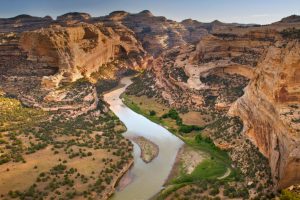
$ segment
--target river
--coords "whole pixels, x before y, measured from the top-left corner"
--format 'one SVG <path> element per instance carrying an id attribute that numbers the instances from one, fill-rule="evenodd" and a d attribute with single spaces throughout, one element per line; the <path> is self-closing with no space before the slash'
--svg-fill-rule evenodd
<path id="1" fill-rule="evenodd" d="M 104 95 L 104 100 L 110 104 L 110 109 L 117 115 L 127 128 L 127 130 L 123 136 L 129 139 L 136 136 L 142 136 L 150 140 L 159 146 L 159 154 L 153 161 L 147 164 L 140 158 L 140 148 L 132 141 L 134 145 L 134 166 L 130 169 L 129 173 L 132 180 L 125 188 L 118 189 L 111 198 L 111 200 L 146 200 L 152 197 L 162 189 L 163 185 L 169 174 L 175 161 L 176 155 L 179 149 L 183 144 L 183 142 L 163 127 L 154 123 L 143 116 L 134 112 L 124 104 L 120 98 L 120 96 L 132 82 L 129 77 L 125 77 L 120 81 L 124 86 L 108 93 Z"/>

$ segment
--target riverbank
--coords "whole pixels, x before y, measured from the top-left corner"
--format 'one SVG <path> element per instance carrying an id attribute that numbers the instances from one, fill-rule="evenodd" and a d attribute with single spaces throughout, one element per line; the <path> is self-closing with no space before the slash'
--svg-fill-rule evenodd
<path id="1" fill-rule="evenodd" d="M 140 147 L 141 151 L 141 156 L 140 156 L 145 163 L 149 163 L 158 156 L 159 152 L 159 148 L 158 145 L 147 139 L 141 136 L 137 137 L 132 138 L 132 140 Z"/>
<path id="2" fill-rule="evenodd" d="M 198 151 L 192 148 L 185 144 L 180 149 L 177 154 L 175 162 L 171 171 L 166 181 L 165 186 L 171 184 L 174 179 L 185 173 L 187 174 L 191 174 L 195 169 L 198 165 L 199 163 L 208 158 L 208 154 L 205 153 L 201 151 Z"/>
<path id="3" fill-rule="evenodd" d="M 116 188 L 118 185 L 123 176 L 127 173 L 134 164 L 134 160 L 132 159 L 133 160 L 129 161 L 127 165 L 123 167 L 123 168 L 119 173 L 119 174 L 114 177 L 111 186 L 112 184 L 112 187 L 108 189 L 106 193 L 104 193 L 104 195 L 105 199 L 109 199 L 113 195 L 116 190 Z"/>
<path id="4" fill-rule="evenodd" d="M 165 199 L 180 188 L 186 187 L 190 187 L 198 182 L 201 183 L 207 180 L 213 180 L 216 182 L 222 182 L 222 184 L 234 179 L 237 175 L 236 170 L 231 165 L 231 160 L 226 152 L 216 147 L 212 141 L 201 134 L 203 128 L 196 125 L 189 124 L 189 125 L 182 123 L 181 115 L 174 110 L 171 110 L 166 106 L 157 102 L 153 99 L 142 96 L 140 97 L 123 94 L 122 97 L 123 103 L 136 112 L 146 117 L 152 121 L 163 126 L 175 135 L 185 142 L 186 147 L 182 148 L 181 149 L 178 154 L 174 165 L 165 184 L 165 188 L 159 194 L 154 197 L 154 199 Z M 195 162 L 185 162 L 189 156 L 189 160 L 199 154 L 200 151 L 204 155 L 203 159 L 195 160 Z M 197 119 L 191 120 L 191 122 L 197 122 Z M 185 151 L 187 147 L 192 151 Z M 203 124 L 203 120 L 202 121 L 197 124 Z M 192 114 L 195 116 L 199 116 L 194 113 Z M 221 176 L 223 180 L 219 180 Z M 205 187 L 201 189 L 205 190 Z"/>

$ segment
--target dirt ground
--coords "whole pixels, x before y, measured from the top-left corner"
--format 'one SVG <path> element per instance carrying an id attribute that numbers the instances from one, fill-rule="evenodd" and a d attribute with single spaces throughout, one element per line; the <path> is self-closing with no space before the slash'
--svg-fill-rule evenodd
<path id="1" fill-rule="evenodd" d="M 104 168 L 104 164 L 102 161 L 103 158 L 112 158 L 111 154 L 104 150 L 92 150 L 93 156 L 81 158 L 77 157 L 70 160 L 67 155 L 62 152 L 55 154 L 51 150 L 51 146 L 48 147 L 35 153 L 24 156 L 26 163 L 18 162 L 20 163 L 11 162 L 4 164 L 0 166 L 0 172 L 1 176 L 0 181 L 0 194 L 6 194 L 12 189 L 21 191 L 26 189 L 32 185 L 36 180 L 40 173 L 49 171 L 52 167 L 60 163 L 59 159 L 62 161 L 66 160 L 67 161 L 66 165 L 70 167 L 77 168 L 80 173 L 89 176 L 93 173 L 91 172 L 99 173 L 100 170 Z M 94 161 L 93 158 L 97 158 Z M 85 163 L 84 165 L 81 163 Z"/>
<path id="2" fill-rule="evenodd" d="M 196 112 L 192 111 L 184 114 L 180 114 L 180 116 L 182 119 L 184 124 L 189 125 L 205 126 L 206 125 L 211 121 L 211 117 L 208 115 L 204 115 L 199 112 Z"/>
<path id="3" fill-rule="evenodd" d="M 158 145 L 157 145 L 151 141 L 143 137 L 137 137 L 132 140 L 136 143 L 137 143 L 141 150 L 141 157 L 144 162 L 148 163 L 150 162 L 157 157 L 159 153 L 159 149 Z"/>

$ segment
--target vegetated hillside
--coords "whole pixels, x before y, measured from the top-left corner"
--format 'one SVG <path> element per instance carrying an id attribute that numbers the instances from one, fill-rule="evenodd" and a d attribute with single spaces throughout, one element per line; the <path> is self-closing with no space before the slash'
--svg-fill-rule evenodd
<path id="1" fill-rule="evenodd" d="M 203 133 L 212 139 L 217 146 L 228 151 L 234 163 L 246 177 L 244 183 L 260 180 L 252 189 L 260 188 L 260 183 L 265 184 L 264 190 L 267 194 L 270 188 L 282 188 L 298 183 L 300 178 L 295 172 L 299 171 L 299 84 L 299 16 L 291 16 L 271 25 L 264 26 L 254 25 L 226 24 L 218 21 L 203 23 L 190 19 L 178 22 L 155 16 L 149 10 L 134 14 L 118 11 L 103 17 L 93 17 L 85 13 L 67 13 L 54 20 L 50 17 L 41 18 L 23 15 L 7 19 L 0 19 L 0 72 L 1 108 L 1 162 L 0 169 L 7 174 L 5 182 L 10 182 L 10 177 L 19 177 L 18 170 L 25 170 L 30 176 L 26 184 L 22 183 L 15 188 L 1 187 L 0 193 L 6 197 L 17 197 L 24 198 L 33 194 L 35 199 L 47 194 L 51 197 L 59 192 L 65 197 L 82 196 L 86 198 L 102 195 L 105 199 L 113 192 L 115 180 L 133 163 L 130 155 L 133 146 L 118 133 L 123 131 L 122 125 L 109 111 L 107 106 L 102 100 L 101 93 L 116 85 L 120 77 L 135 72 L 145 71 L 126 92 L 133 95 L 155 97 L 156 101 L 183 112 L 194 111 L 206 113 L 214 118 L 215 122 L 206 127 Z M 101 163 L 100 171 L 91 170 L 85 174 L 80 171 L 87 171 L 79 168 L 75 164 L 91 157 L 98 154 L 102 159 L 90 159 L 91 163 Z M 268 169 L 258 151 L 268 158 L 275 187 L 270 182 Z M 39 154 L 54 155 L 50 165 L 38 167 L 46 160 L 40 159 Z M 245 127 L 241 133 L 241 121 L 231 115 L 240 117 Z M 67 192 L 60 192 L 66 187 L 72 188 Z M 65 182 L 58 181 L 66 175 Z M 56 174 L 60 179 L 51 177 Z M 18 190 L 6 194 L 12 189 Z M 98 180 L 97 176 L 105 177 Z"/>
<path id="2" fill-rule="evenodd" d="M 59 196 L 66 199 L 76 198 L 93 199 L 107 199 L 114 191 L 117 181 L 130 167 L 133 163 L 132 151 L 133 147 L 131 143 L 121 135 L 126 129 L 122 123 L 109 110 L 100 93 L 102 87 L 101 83 L 106 80 L 118 80 L 120 76 L 143 69 L 148 57 L 141 44 L 135 37 L 134 32 L 122 25 L 115 23 L 105 26 L 101 22 L 76 24 L 75 20 L 89 19 L 86 15 L 78 13 L 72 13 L 59 17 L 56 21 L 46 18 L 38 18 L 25 15 L 10 19 L 1 19 L 0 70 L 0 81 L 1 97 L 0 117 L 1 139 L 0 170 L 2 174 L 0 184 L 0 192 L 1 198 L 8 199 L 13 198 L 26 199 L 55 198 Z M 112 87 L 108 85 L 106 89 Z"/>

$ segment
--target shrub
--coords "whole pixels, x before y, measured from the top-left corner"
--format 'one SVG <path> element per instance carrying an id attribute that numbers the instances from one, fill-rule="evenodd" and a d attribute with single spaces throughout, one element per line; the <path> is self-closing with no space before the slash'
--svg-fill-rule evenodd
<path id="1" fill-rule="evenodd" d="M 218 188 L 214 188 L 208 193 L 213 196 L 214 196 L 218 194 L 219 193 L 219 189 Z"/>
<path id="2" fill-rule="evenodd" d="M 181 125 L 179 129 L 179 131 L 185 133 L 189 133 L 193 131 L 193 126 L 183 125 Z"/>
<path id="3" fill-rule="evenodd" d="M 170 118 L 175 120 L 180 119 L 178 112 L 174 109 L 170 109 L 168 113 L 165 114 L 161 117 L 166 118 Z"/>
<path id="4" fill-rule="evenodd" d="M 197 143 L 201 143 L 203 140 L 203 138 L 201 134 L 199 134 L 195 136 L 195 140 Z"/>
<path id="5" fill-rule="evenodd" d="M 199 127 L 194 125 L 186 125 L 182 124 L 179 129 L 179 131 L 185 133 L 189 133 L 193 131 L 198 131 L 203 130 L 203 127 Z"/>
<path id="6" fill-rule="evenodd" d="M 295 193 L 291 191 L 285 190 L 284 189 L 281 193 L 280 200 L 300 200 L 300 195 Z"/>
<path id="7" fill-rule="evenodd" d="M 149 112 L 150 116 L 155 116 L 156 114 L 157 113 L 153 110 L 152 110 Z"/>

